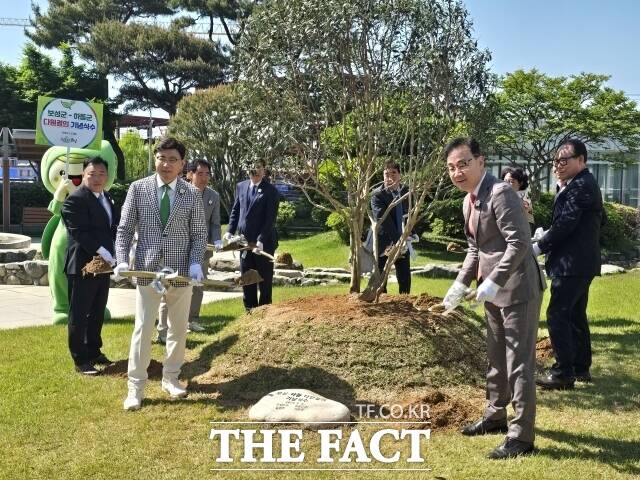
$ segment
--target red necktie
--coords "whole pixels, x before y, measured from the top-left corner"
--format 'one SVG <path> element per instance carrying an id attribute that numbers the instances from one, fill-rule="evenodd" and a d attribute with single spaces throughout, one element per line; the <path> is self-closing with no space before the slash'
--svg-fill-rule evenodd
<path id="1" fill-rule="evenodd" d="M 471 193 L 469 196 L 470 203 L 469 208 L 468 229 L 472 237 L 476 238 L 475 223 L 476 215 L 475 208 L 475 204 L 477 197 L 475 194 Z"/>

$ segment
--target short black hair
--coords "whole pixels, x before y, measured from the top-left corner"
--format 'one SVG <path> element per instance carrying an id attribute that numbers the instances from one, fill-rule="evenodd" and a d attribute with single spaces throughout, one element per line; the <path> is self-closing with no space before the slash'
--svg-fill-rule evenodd
<path id="1" fill-rule="evenodd" d="M 162 137 L 157 142 L 154 147 L 153 153 L 155 154 L 162 150 L 167 150 L 174 149 L 178 151 L 182 159 L 184 159 L 186 155 L 186 149 L 185 145 L 176 139 L 172 137 Z"/>
<path id="2" fill-rule="evenodd" d="M 582 155 L 586 164 L 588 158 L 586 145 L 580 140 L 575 138 L 571 138 L 564 141 L 559 147 L 560 148 L 566 145 L 572 145 L 574 153 L 576 157 Z"/>
<path id="3" fill-rule="evenodd" d="M 401 169 L 399 163 L 396 163 L 398 162 L 391 160 L 389 160 L 384 163 L 384 167 L 383 170 L 391 169 L 395 169 L 398 173 L 401 173 Z"/>
<path id="4" fill-rule="evenodd" d="M 191 161 L 188 166 L 188 171 L 195 173 L 197 170 L 198 166 L 201 166 L 206 167 L 211 173 L 212 167 L 211 169 L 211 165 L 207 160 L 201 159 L 197 159 L 192 161 Z"/>
<path id="5" fill-rule="evenodd" d="M 83 162 L 83 171 L 90 165 L 104 165 L 105 168 L 108 172 L 108 164 L 106 160 L 99 156 L 95 156 L 97 157 L 92 157 L 86 158 Z"/>
<path id="6" fill-rule="evenodd" d="M 458 137 L 451 140 L 445 147 L 443 151 L 443 157 L 445 161 L 452 151 L 458 148 L 463 146 L 467 146 L 470 150 L 473 156 L 477 156 L 481 155 L 480 145 L 479 145 L 478 141 L 471 137 Z"/>
<path id="7" fill-rule="evenodd" d="M 503 169 L 501 175 L 502 180 L 504 180 L 507 174 L 510 174 L 512 178 L 519 182 L 520 186 L 519 190 L 525 190 L 528 185 L 528 176 L 525 172 L 521 167 L 516 167 L 508 166 Z"/>

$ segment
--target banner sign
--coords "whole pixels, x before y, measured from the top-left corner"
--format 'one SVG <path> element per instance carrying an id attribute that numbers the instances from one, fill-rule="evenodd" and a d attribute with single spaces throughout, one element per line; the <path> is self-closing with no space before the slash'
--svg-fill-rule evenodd
<path id="1" fill-rule="evenodd" d="M 102 139 L 102 124 L 103 104 L 40 96 L 38 100 L 36 135 L 36 144 L 78 148 L 99 149 Z"/>

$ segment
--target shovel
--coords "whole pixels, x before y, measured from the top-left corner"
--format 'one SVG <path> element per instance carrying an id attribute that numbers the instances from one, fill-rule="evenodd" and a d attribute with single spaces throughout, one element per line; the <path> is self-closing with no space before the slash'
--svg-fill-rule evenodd
<path id="1" fill-rule="evenodd" d="M 275 257 L 264 251 L 255 249 L 255 244 L 250 244 L 242 234 L 236 235 L 227 241 L 223 240 L 223 247 L 217 250 L 214 245 L 207 244 L 206 250 L 216 252 L 239 251 L 241 252 L 246 251 L 252 251 L 254 254 L 261 255 L 267 258 L 272 262 L 275 263 Z"/>
<path id="2" fill-rule="evenodd" d="M 239 286 L 246 286 L 259 283 L 264 280 L 256 270 L 251 269 L 230 281 L 226 281 L 209 279 L 205 279 L 200 282 L 203 286 L 207 286 L 217 288 L 233 288 Z M 181 276 L 176 273 L 159 272 L 139 271 L 131 270 L 131 271 L 120 272 L 120 276 L 128 278 L 134 277 L 157 280 L 163 284 L 168 283 L 173 280 L 190 283 L 191 279 L 188 277 Z"/>
<path id="3" fill-rule="evenodd" d="M 476 296 L 477 292 L 474 288 L 468 292 L 468 293 L 464 295 L 460 302 L 450 308 L 445 309 L 444 304 L 440 303 L 432 306 L 427 309 L 430 313 L 440 313 L 445 316 L 451 313 L 464 301 L 469 303 L 470 308 L 474 308 L 478 305 L 474 300 Z"/>

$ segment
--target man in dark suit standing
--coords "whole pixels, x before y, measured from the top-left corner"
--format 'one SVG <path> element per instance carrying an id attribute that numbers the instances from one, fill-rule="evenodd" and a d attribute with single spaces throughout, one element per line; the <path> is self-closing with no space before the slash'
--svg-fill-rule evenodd
<path id="1" fill-rule="evenodd" d="M 444 150 L 449 175 L 453 184 L 466 193 L 463 205 L 465 229 L 469 247 L 462 267 L 454 283 L 442 302 L 447 309 L 455 308 L 469 292 L 469 286 L 474 279 L 477 283 L 476 301 L 483 303 L 486 317 L 488 366 L 486 378 L 487 403 L 482 418 L 462 429 L 464 435 L 473 436 L 496 432 L 507 432 L 506 440 L 487 456 L 491 459 L 504 459 L 530 453 L 534 447 L 534 429 L 536 408 L 535 367 L 535 347 L 541 302 L 545 281 L 532 251 L 530 230 L 520 198 L 510 185 L 497 179 L 486 170 L 478 142 L 471 138 L 458 138 L 451 141 Z M 515 414 L 511 421 L 507 422 L 507 408 L 511 403 Z"/>
<path id="2" fill-rule="evenodd" d="M 371 202 L 373 217 L 377 220 L 381 219 L 393 201 L 398 199 L 408 192 L 408 187 L 400 184 L 401 177 L 400 166 L 395 162 L 389 161 L 385 163 L 383 174 L 384 184 L 375 190 L 372 195 Z M 384 253 L 386 248 L 395 244 L 401 236 L 403 231 L 403 218 L 408 212 L 408 199 L 407 197 L 389 211 L 378 230 L 378 263 L 380 270 L 384 269 L 388 258 Z M 408 249 L 404 254 L 400 255 L 394 264 L 399 287 L 399 294 L 409 294 L 411 286 L 410 253 Z M 386 293 L 386 284 L 384 290 Z"/>
<path id="3" fill-rule="evenodd" d="M 260 250 L 273 255 L 278 245 L 275 224 L 279 203 L 279 195 L 277 190 L 265 177 L 265 161 L 258 161 L 249 170 L 249 179 L 237 184 L 235 199 L 230 215 L 228 230 L 224 238 L 229 239 L 235 234 L 243 234 L 254 250 L 243 252 L 241 256 L 241 272 L 243 273 L 251 269 L 256 269 L 264 280 L 258 285 L 243 286 L 243 300 L 245 308 L 249 310 L 260 305 L 270 304 L 272 300 L 272 285 L 274 265 L 268 258 L 259 254 Z M 258 287 L 261 294 L 258 300 Z"/>
<path id="4" fill-rule="evenodd" d="M 599 236 L 604 213 L 601 194 L 597 181 L 587 168 L 587 150 L 583 142 L 572 138 L 559 147 L 554 162 L 554 170 L 558 180 L 558 190 L 554 203 L 551 227 L 534 246 L 535 255 L 546 254 L 545 270 L 551 279 L 551 297 L 547 312 L 547 323 L 556 361 L 547 375 L 537 379 L 536 383 L 545 389 L 572 389 L 575 381 L 591 381 L 590 369 L 592 358 L 590 335 L 586 311 L 590 284 L 595 276 L 600 274 L 601 262 Z"/>
<path id="5" fill-rule="evenodd" d="M 69 349 L 77 371 L 86 375 L 97 375 L 96 365 L 107 365 L 111 363 L 101 351 L 102 344 L 101 333 L 109 290 L 109 274 L 90 275 L 82 276 L 82 268 L 97 254 L 110 264 L 115 266 L 114 251 L 114 242 L 116 230 L 119 220 L 119 213 L 114 206 L 112 198 L 104 189 L 108 179 L 108 166 L 105 160 L 99 157 L 84 160 L 82 185 L 64 201 L 61 212 L 69 237 L 64 270 L 68 278 L 69 304 L 68 341 Z"/>

